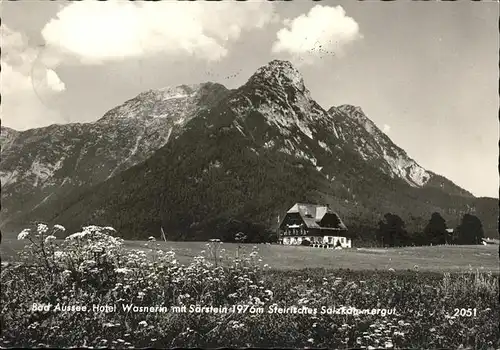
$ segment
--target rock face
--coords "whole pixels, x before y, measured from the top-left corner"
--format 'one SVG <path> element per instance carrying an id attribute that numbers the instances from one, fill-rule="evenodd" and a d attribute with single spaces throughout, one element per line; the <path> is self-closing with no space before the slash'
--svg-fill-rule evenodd
<path id="1" fill-rule="evenodd" d="M 195 86 L 186 86 L 145 92 L 106 113 L 102 118 L 93 123 L 58 125 L 18 132 L 8 128 L 1 127 L 1 154 L 0 173 L 2 185 L 2 222 L 7 221 L 17 215 L 31 211 L 40 205 L 61 197 L 77 188 L 89 187 L 104 181 L 136 164 L 145 160 L 157 150 L 167 144 L 172 136 L 180 132 L 186 123 L 200 110 L 208 107 L 228 91 L 222 85 L 208 83 Z"/>
<path id="2" fill-rule="evenodd" d="M 6 161 L 1 166 L 2 181 L 6 191 L 2 193 L 10 228 L 18 227 L 28 220 L 42 219 L 77 229 L 84 224 L 101 224 L 116 227 L 126 238 L 142 238 L 157 234 L 162 226 L 173 239 L 201 239 L 219 237 L 229 230 L 241 229 L 241 225 L 275 226 L 277 216 L 296 202 L 316 202 L 328 204 L 343 217 L 348 228 L 365 222 L 375 226 L 380 215 L 387 212 L 420 218 L 419 224 L 428 219 L 433 211 L 439 211 L 453 219 L 475 207 L 476 198 L 450 181 L 421 167 L 396 145 L 357 107 L 346 105 L 324 109 L 312 99 L 300 73 L 287 61 L 273 61 L 256 71 L 243 86 L 230 92 L 218 83 L 176 87 L 146 92 L 110 111 L 95 123 L 52 126 L 20 133 L 2 128 L 2 155 Z"/>

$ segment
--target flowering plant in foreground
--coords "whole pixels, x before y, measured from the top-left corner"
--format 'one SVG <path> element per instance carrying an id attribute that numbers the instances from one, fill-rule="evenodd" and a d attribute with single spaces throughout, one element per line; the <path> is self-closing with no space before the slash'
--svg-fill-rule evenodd
<path id="1" fill-rule="evenodd" d="M 498 280 L 492 275 L 477 273 L 473 275 L 427 274 L 416 271 L 402 272 L 391 271 L 383 272 L 309 269 L 298 271 L 278 271 L 261 264 L 257 247 L 243 246 L 238 258 L 227 253 L 222 242 L 208 242 L 205 250 L 186 265 L 180 264 L 173 250 L 164 250 L 164 245 L 150 238 L 141 249 L 128 249 L 111 227 L 88 226 L 62 240 L 56 239 L 57 234 L 64 231 L 63 227 L 39 224 L 18 234 L 18 238 L 27 240 L 31 243 L 21 255 L 21 264 L 1 270 L 2 326 L 0 346 L 36 346 L 40 344 L 56 347 L 79 346 L 131 348 L 149 346 L 159 347 L 282 346 L 290 347 L 413 348 L 460 347 L 493 348 L 498 346 Z M 118 305 L 115 312 L 44 311 L 34 312 L 29 310 L 33 303 L 58 305 Z M 354 307 L 358 309 L 386 308 L 396 310 L 388 315 L 320 313 L 325 306 L 334 309 Z M 166 310 L 185 307 L 186 312 L 136 312 L 124 310 L 121 305 L 162 307 Z M 222 308 L 236 306 L 234 313 L 188 312 L 191 306 Z M 477 312 L 475 317 L 461 317 L 454 314 L 454 308 L 474 308 Z M 305 309 L 318 311 L 310 314 L 268 312 L 280 308 L 292 310 Z"/>

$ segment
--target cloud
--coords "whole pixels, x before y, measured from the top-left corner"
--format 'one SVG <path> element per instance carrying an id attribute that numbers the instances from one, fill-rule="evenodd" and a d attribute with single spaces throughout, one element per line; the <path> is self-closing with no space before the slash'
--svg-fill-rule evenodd
<path id="1" fill-rule="evenodd" d="M 360 33 L 358 23 L 352 18 L 346 15 L 345 10 L 340 6 L 332 7 L 328 6 L 316 5 L 310 10 L 308 14 L 303 14 L 291 20 L 287 19 L 282 22 L 286 26 L 277 32 L 277 38 L 272 47 L 272 53 L 284 53 L 289 55 L 305 64 L 312 64 L 315 59 L 330 55 L 342 55 L 344 47 L 351 42 L 362 37 Z"/>
<path id="2" fill-rule="evenodd" d="M 55 18 L 46 24 L 42 31 L 42 35 L 48 46 L 56 48 L 62 53 L 70 54 L 79 58 L 83 63 L 94 64 L 158 54 L 167 54 L 177 56 L 189 55 L 211 61 L 218 60 L 228 54 L 227 42 L 238 39 L 243 31 L 263 27 L 268 23 L 276 19 L 273 3 L 263 2 L 236 3 L 232 2 L 174 2 L 170 1 L 156 2 L 141 2 L 109 1 L 104 2 L 85 1 L 71 3 L 60 10 Z"/>
<path id="3" fill-rule="evenodd" d="M 65 85 L 60 79 L 55 71 L 49 68 L 46 72 L 46 77 L 47 86 L 54 91 L 59 92 L 64 91 L 65 89 Z"/>
<path id="4" fill-rule="evenodd" d="M 54 69 L 47 66 L 45 60 L 38 49 L 30 46 L 26 37 L 21 33 L 12 30 L 3 23 L 1 27 L 2 47 L 0 88 L 3 96 L 1 110 L 2 123 L 18 130 L 45 125 L 49 123 L 64 122 L 58 112 L 49 107 L 51 99 L 59 93 L 65 90 L 65 85 L 61 80 Z"/>
<path id="5" fill-rule="evenodd" d="M 383 132 L 387 134 L 388 133 L 389 133 L 391 129 L 390 125 L 384 124 L 383 127 Z"/>

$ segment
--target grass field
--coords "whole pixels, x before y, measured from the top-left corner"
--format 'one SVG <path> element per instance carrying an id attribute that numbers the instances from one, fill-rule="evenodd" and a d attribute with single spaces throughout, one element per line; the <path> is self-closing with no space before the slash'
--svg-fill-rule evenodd
<path id="1" fill-rule="evenodd" d="M 433 349 L 438 348 L 469 349 L 499 349 L 500 343 L 498 292 L 498 246 L 443 246 L 382 249 L 368 248 L 337 250 L 271 245 L 243 245 L 194 242 L 122 242 L 102 233 L 103 228 L 95 227 L 59 246 L 55 239 L 29 233 L 34 244 L 18 259 L 27 263 L 6 264 L 0 272 L 2 310 L 0 347 L 72 347 L 113 348 L 236 347 Z M 23 246 L 24 242 L 3 240 L 1 247 L 2 259 L 13 260 Z M 212 263 L 214 249 L 221 263 Z"/>
<path id="2" fill-rule="evenodd" d="M 417 269 L 421 271 L 442 272 L 458 272 L 467 271 L 500 272 L 499 265 L 498 245 L 476 246 L 436 246 L 393 248 L 384 249 L 380 248 L 357 248 L 338 250 L 330 250 L 310 247 L 257 244 L 258 250 L 263 264 L 268 264 L 277 270 L 292 270 L 308 268 L 342 269 L 361 270 L 387 270 L 391 268 L 398 270 Z M 174 250 L 178 261 L 183 264 L 189 263 L 206 248 L 206 242 L 157 242 L 159 250 Z M 26 242 L 9 239 L 1 241 L 0 250 L 2 261 L 10 261 L 15 260 L 16 252 L 22 249 Z M 126 241 L 125 246 L 130 249 L 138 249 L 151 252 L 150 248 L 145 247 L 146 241 Z M 222 255 L 235 257 L 238 245 L 231 243 L 223 243 L 222 246 L 225 251 Z M 241 252 L 252 250 L 253 244 L 241 244 Z"/>

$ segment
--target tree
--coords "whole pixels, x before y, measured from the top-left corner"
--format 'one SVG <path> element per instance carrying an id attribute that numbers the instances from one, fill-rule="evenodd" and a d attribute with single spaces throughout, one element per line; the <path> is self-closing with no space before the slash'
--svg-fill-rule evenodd
<path id="1" fill-rule="evenodd" d="M 448 243 L 448 238 L 447 240 L 448 235 L 446 221 L 438 212 L 434 212 L 424 230 L 424 237 L 425 243 L 430 244 L 430 243 L 435 244 L 444 244 Z"/>
<path id="2" fill-rule="evenodd" d="M 405 224 L 403 220 L 399 216 L 395 214 L 388 213 L 384 215 L 384 220 L 379 221 L 378 239 L 379 239 L 383 246 L 387 246 L 391 247 L 396 246 L 404 246 L 410 244 L 409 240 L 409 236 L 405 228 Z"/>
<path id="3" fill-rule="evenodd" d="M 460 224 L 457 228 L 457 234 L 456 236 L 457 244 L 482 244 L 482 238 L 484 238 L 484 232 L 482 224 L 480 219 L 474 215 L 468 214 L 464 214 Z"/>

